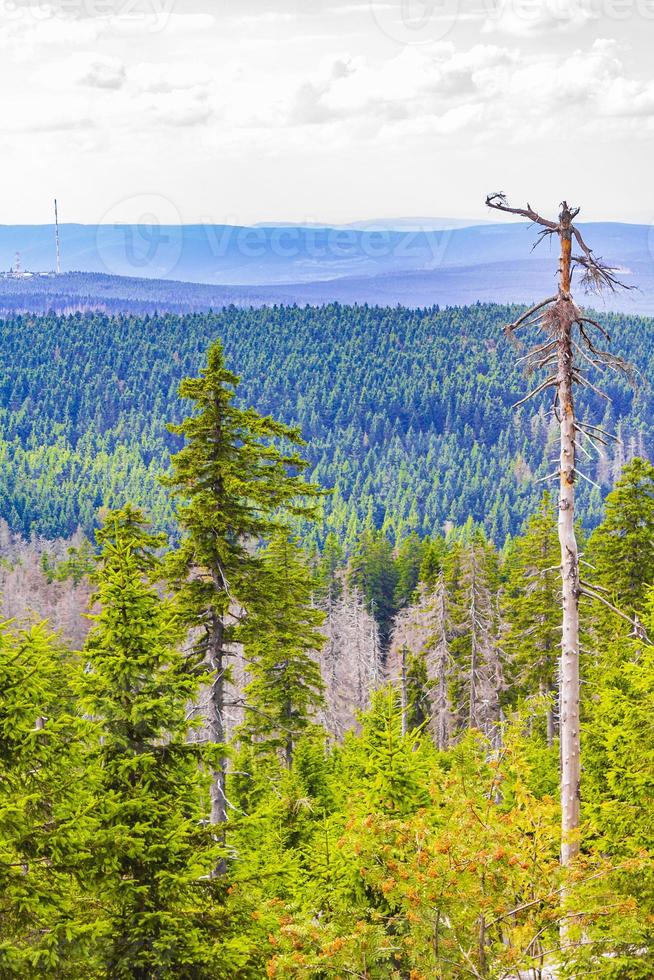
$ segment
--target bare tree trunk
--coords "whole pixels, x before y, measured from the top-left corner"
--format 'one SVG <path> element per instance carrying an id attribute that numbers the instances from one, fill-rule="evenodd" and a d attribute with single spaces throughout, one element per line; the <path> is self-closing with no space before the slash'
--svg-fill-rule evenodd
<path id="1" fill-rule="evenodd" d="M 470 604 L 471 646 L 469 684 L 469 729 L 477 726 L 477 706 L 476 689 L 478 662 L 477 627 L 477 606 L 476 555 L 474 542 L 471 547 L 471 571 Z"/>
<path id="2" fill-rule="evenodd" d="M 318 658 L 326 684 L 326 703 L 323 716 L 325 726 L 335 738 L 340 739 L 346 730 L 357 726 L 357 712 L 367 709 L 372 694 L 378 686 L 380 677 L 378 657 L 379 649 L 376 624 L 366 608 L 362 595 L 358 589 L 351 590 L 345 587 L 342 596 L 328 605 L 329 614 L 323 629 L 329 639 Z"/>
<path id="3" fill-rule="evenodd" d="M 224 627 L 220 617 L 214 617 L 211 630 L 210 643 L 210 664 L 216 676 L 212 684 L 209 705 L 209 728 L 212 742 L 223 745 L 225 741 L 225 724 L 224 720 L 225 698 L 225 655 L 223 647 Z M 223 825 L 227 820 L 226 771 L 226 760 L 222 756 L 213 774 L 211 793 L 211 822 L 215 825 Z"/>
<path id="4" fill-rule="evenodd" d="M 408 701 L 407 678 L 407 649 L 406 644 L 403 644 L 401 652 L 401 732 L 402 736 L 406 736 L 408 729 Z"/>
<path id="5" fill-rule="evenodd" d="M 407 709 L 409 698 L 408 685 L 409 681 L 407 656 L 410 652 L 424 659 L 427 683 L 417 703 L 417 710 L 425 713 L 437 747 L 441 750 L 446 749 L 449 739 L 449 719 L 451 715 L 448 692 L 448 678 L 451 666 L 448 645 L 448 621 L 444 577 L 441 570 L 437 583 L 432 590 L 421 586 L 417 601 L 400 612 L 396 618 L 387 660 L 387 678 L 406 690 Z"/>
<path id="6" fill-rule="evenodd" d="M 548 748 L 552 748 L 554 744 L 555 732 L 555 726 L 554 707 L 550 704 L 547 709 L 546 722 L 546 736 Z M 551 688 L 547 693 L 551 696 L 554 696 Z"/>
<path id="7" fill-rule="evenodd" d="M 447 682 L 448 658 L 446 592 L 444 575 L 441 570 L 438 583 L 438 614 L 439 628 L 438 651 L 438 705 L 436 713 L 437 735 L 437 746 L 439 750 L 444 751 L 449 747 L 449 712 Z"/>
<path id="8" fill-rule="evenodd" d="M 617 278 L 618 267 L 608 265 L 595 255 L 574 223 L 580 208 L 571 208 L 563 201 L 557 222 L 544 218 L 528 205 L 524 208 L 512 208 L 503 192 L 488 195 L 486 204 L 493 209 L 527 218 L 540 228 L 538 242 L 557 234 L 561 245 L 558 294 L 534 305 L 505 328 L 511 337 L 522 327 L 539 327 L 547 341 L 531 348 L 526 357 L 527 370 L 547 370 L 547 377 L 523 399 L 516 403 L 516 407 L 549 388 L 556 391 L 554 410 L 559 426 L 560 444 L 558 533 L 561 558 L 562 597 L 562 630 L 559 690 L 561 790 L 561 863 L 565 867 L 573 863 L 579 852 L 580 802 L 580 741 L 579 598 L 581 593 L 604 602 L 592 588 L 580 580 L 574 522 L 577 432 L 582 433 L 596 447 L 603 445 L 608 434 L 600 427 L 575 418 L 574 385 L 579 384 L 597 390 L 584 374 L 588 365 L 617 372 L 634 383 L 634 368 L 621 358 L 597 347 L 588 331 L 596 331 L 607 340 L 611 339 L 602 325 L 575 305 L 571 297 L 572 266 L 581 274 L 581 285 L 596 292 L 629 288 Z M 573 258 L 572 251 L 573 239 L 577 247 Z M 567 928 L 562 924 L 561 932 L 564 936 Z M 581 358 L 575 363 L 574 352 Z"/>
<path id="9" fill-rule="evenodd" d="M 573 392 L 573 355 L 571 331 L 576 317 L 570 294 L 571 278 L 571 214 L 564 204 L 560 219 L 561 256 L 560 273 L 560 301 L 563 309 L 570 307 L 570 315 L 560 315 L 557 357 L 557 378 L 560 414 L 560 460 L 559 481 L 560 489 L 558 531 L 561 553 L 562 595 L 562 636 L 560 682 L 561 807 L 562 835 L 561 859 L 564 866 L 571 862 L 579 850 L 578 834 L 580 818 L 579 619 L 579 583 L 578 552 L 574 524 L 576 448 L 576 429 Z"/>

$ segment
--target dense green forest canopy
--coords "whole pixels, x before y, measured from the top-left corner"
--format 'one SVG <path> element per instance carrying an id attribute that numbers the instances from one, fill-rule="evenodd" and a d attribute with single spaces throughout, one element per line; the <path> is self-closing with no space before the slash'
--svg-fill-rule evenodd
<path id="1" fill-rule="evenodd" d="M 302 482 L 296 431 L 235 402 L 235 380 L 215 342 L 200 376 L 183 380 L 179 390 L 188 414 L 174 430 L 182 441 L 165 482 L 178 535 L 152 534 L 147 516 L 131 505 L 104 513 L 94 559 L 84 541 L 62 564 L 42 563 L 42 576 L 72 590 L 59 598 L 88 624 L 73 646 L 52 622 L 33 622 L 34 576 L 22 580 L 23 615 L 0 624 L 0 977 L 96 980 L 305 980 L 432 980 L 599 977 L 605 980 L 644 980 L 654 974 L 654 888 L 651 815 L 654 784 L 654 466 L 633 458 L 606 499 L 604 519 L 583 544 L 589 585 L 581 603 L 583 638 L 581 850 L 570 865 L 562 862 L 557 774 L 563 749 L 563 699 L 557 695 L 561 626 L 557 502 L 546 492 L 521 533 L 499 551 L 473 522 L 427 541 L 410 534 L 395 550 L 383 532 L 365 529 L 345 568 L 342 543 L 332 533 L 310 562 L 290 530 L 298 514 L 311 521 L 319 488 Z M 23 560 L 41 544 L 21 542 Z M 71 591 L 86 578 L 86 601 Z"/>
<path id="2" fill-rule="evenodd" d="M 170 505 L 157 480 L 177 442 L 165 427 L 184 411 L 175 394 L 181 377 L 198 372 L 207 344 L 221 337 L 229 367 L 240 375 L 239 401 L 301 428 L 307 443 L 308 477 L 335 491 L 324 503 L 324 517 L 312 533 L 321 543 L 331 529 L 350 546 L 365 525 L 383 528 L 394 542 L 414 531 L 425 537 L 473 516 L 498 543 L 517 530 L 535 509 L 544 484 L 536 482 L 554 469 L 555 435 L 548 402 L 536 400 L 515 411 L 511 406 L 526 393 L 529 385 L 502 330 L 517 308 L 492 305 L 418 310 L 330 305 L 322 308 L 278 307 L 186 315 L 114 316 L 92 313 L 63 316 L 16 316 L 0 323 L 0 514 L 21 534 L 69 535 L 79 526 L 90 535 L 102 509 L 130 501 L 147 508 L 158 527 L 172 526 Z M 584 461 L 582 469 L 596 485 L 580 481 L 580 511 L 587 526 L 597 524 L 604 496 L 629 455 L 647 455 L 654 418 L 654 402 L 646 388 L 636 395 L 618 376 L 602 379 L 608 402 L 589 392 L 580 413 L 622 434 L 622 446 L 608 448 L 606 458 Z M 613 349 L 636 363 L 646 378 L 652 370 L 652 320 L 611 314 L 603 319 L 614 340 Z"/>

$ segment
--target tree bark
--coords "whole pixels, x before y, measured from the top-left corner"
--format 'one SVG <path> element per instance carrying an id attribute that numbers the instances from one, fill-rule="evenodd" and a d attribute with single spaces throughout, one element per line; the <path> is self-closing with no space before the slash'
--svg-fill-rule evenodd
<path id="1" fill-rule="evenodd" d="M 401 733 L 403 737 L 407 734 L 408 728 L 408 701 L 407 678 L 407 649 L 406 644 L 403 644 L 401 652 Z"/>
<path id="2" fill-rule="evenodd" d="M 555 734 L 555 725 L 554 710 L 552 706 L 547 708 L 546 727 L 547 748 L 552 748 L 554 744 Z"/>
<path id="3" fill-rule="evenodd" d="M 561 555 L 562 595 L 562 634 L 560 684 L 561 811 L 561 862 L 567 866 L 579 852 L 578 834 L 580 819 L 579 630 L 579 583 L 578 554 L 574 523 L 576 447 L 576 433 L 573 388 L 573 356 L 571 334 L 574 318 L 571 307 L 571 214 L 564 203 L 560 222 L 561 251 L 558 331 L 557 377 L 560 412 L 560 489 L 558 531 Z"/>
<path id="4" fill-rule="evenodd" d="M 446 750 L 449 746 L 448 702 L 447 679 L 447 659 L 448 655 L 447 636 L 447 616 L 445 592 L 445 581 L 443 572 L 441 571 L 438 584 L 438 607 L 440 638 L 439 637 L 438 683 L 437 746 L 440 751 Z"/>
<path id="5" fill-rule="evenodd" d="M 284 744 L 284 758 L 286 769 L 290 771 L 293 763 L 294 743 L 293 735 L 291 733 L 292 709 L 291 701 L 285 703 L 284 713 L 287 725 L 287 732 Z"/>
<path id="6" fill-rule="evenodd" d="M 476 590 L 477 586 L 476 577 L 476 556 L 473 543 L 471 553 L 471 583 L 470 606 L 471 638 L 471 648 L 469 682 L 469 713 L 468 724 L 471 729 L 477 726 L 477 706 L 476 687 L 478 663 Z"/>
<path id="7" fill-rule="evenodd" d="M 212 684 L 209 708 L 209 726 L 212 743 L 225 744 L 225 734 L 224 712 L 225 706 L 225 655 L 223 647 L 224 625 L 220 617 L 214 615 L 209 640 L 210 665 L 216 676 Z M 211 822 L 215 825 L 223 825 L 227 820 L 226 773 L 226 761 L 222 756 L 219 763 L 212 773 L 211 802 Z"/>

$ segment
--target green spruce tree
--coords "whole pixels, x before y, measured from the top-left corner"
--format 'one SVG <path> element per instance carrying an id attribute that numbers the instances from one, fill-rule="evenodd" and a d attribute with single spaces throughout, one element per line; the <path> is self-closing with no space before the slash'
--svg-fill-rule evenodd
<path id="1" fill-rule="evenodd" d="M 161 598 L 152 580 L 161 572 L 153 551 L 163 545 L 163 539 L 149 535 L 142 513 L 130 507 L 109 514 L 97 537 L 101 550 L 94 601 L 100 606 L 83 652 L 87 665 L 80 677 L 80 707 L 90 719 L 87 771 L 95 799 L 88 835 L 89 856 L 82 868 L 98 905 L 97 936 L 101 975 L 122 980 L 149 980 L 154 977 L 201 977 L 211 974 L 210 964 L 220 953 L 220 934 L 212 905 L 218 894 L 210 874 L 218 861 L 217 844 L 207 830 L 209 799 L 206 772 L 211 762 L 211 748 L 189 737 L 188 705 L 197 697 L 201 669 L 196 656 L 181 653 L 183 636 L 173 602 Z"/>
<path id="2" fill-rule="evenodd" d="M 342 594 L 343 590 L 342 576 L 339 574 L 343 566 L 344 558 L 343 548 L 334 532 L 330 532 L 326 538 L 318 566 L 317 573 L 318 581 L 317 585 L 320 598 L 324 600 L 325 607 L 329 613 Z"/>
<path id="3" fill-rule="evenodd" d="M 425 543 L 421 541 L 417 534 L 413 532 L 402 541 L 397 550 L 396 566 L 397 572 L 397 582 L 394 594 L 394 602 L 396 607 L 400 609 L 409 604 L 414 596 L 420 577 L 420 572 L 425 555 L 426 547 Z"/>
<path id="4" fill-rule="evenodd" d="M 654 786 L 654 649 L 651 643 L 621 637 L 607 641 L 606 636 L 589 675 L 591 698 L 582 735 L 586 773 L 584 809 L 594 850 L 606 856 L 613 870 L 604 886 L 613 907 L 621 908 L 620 914 L 596 919 L 586 938 L 594 961 L 585 964 L 589 976 L 593 969 L 599 974 L 629 980 L 641 980 L 654 974 L 654 823 L 652 817 Z M 650 589 L 645 598 L 642 619 L 650 636 L 654 625 L 654 590 Z M 606 947 L 610 944 L 611 953 L 610 969 L 604 966 Z M 597 941 L 597 948 L 590 945 L 591 940 Z"/>
<path id="5" fill-rule="evenodd" d="M 350 564 L 349 582 L 361 589 L 370 611 L 379 625 L 382 644 L 387 647 L 390 638 L 393 619 L 397 610 L 395 592 L 398 582 L 398 571 L 394 559 L 392 545 L 384 533 L 367 527 L 360 536 Z"/>
<path id="6" fill-rule="evenodd" d="M 5 623 L 0 630 L 0 976 L 8 978 L 35 978 L 48 976 L 85 977 L 88 925 L 88 905 L 82 901 L 76 874 L 83 850 L 81 833 L 89 800 L 82 763 L 80 726 L 74 712 L 70 679 L 76 664 L 42 624 L 25 631 L 14 631 Z"/>
<path id="7" fill-rule="evenodd" d="M 645 607 L 648 587 L 654 584 L 654 466 L 645 459 L 635 458 L 623 468 L 622 474 L 615 487 L 606 498 L 604 520 L 594 532 L 589 542 L 599 584 L 608 590 L 614 602 L 626 612 L 642 613 Z"/>
<path id="8" fill-rule="evenodd" d="M 170 431 L 184 439 L 185 445 L 172 459 L 172 473 L 164 480 L 178 502 L 177 518 L 183 533 L 181 544 L 168 563 L 169 577 L 179 590 L 180 605 L 188 626 L 194 629 L 195 649 L 205 657 L 213 670 L 208 722 L 211 739 L 220 746 L 226 742 L 225 715 L 226 688 L 230 671 L 230 646 L 243 606 L 252 612 L 264 597 L 262 559 L 255 551 L 261 540 L 269 537 L 279 522 L 279 511 L 299 518 L 313 515 L 312 500 L 320 492 L 300 476 L 306 465 L 295 449 L 302 444 L 298 431 L 252 410 L 234 405 L 238 377 L 226 369 L 221 344 L 216 341 L 208 352 L 207 366 L 198 377 L 183 380 L 178 394 L 193 403 L 193 413 L 180 424 L 171 426 Z M 212 821 L 217 825 L 227 821 L 226 759 L 222 755 L 215 770 L 212 793 Z"/>
<path id="9" fill-rule="evenodd" d="M 560 558 L 555 509 L 550 494 L 545 492 L 537 511 L 527 522 L 524 533 L 512 541 L 505 558 L 506 579 L 503 602 L 503 611 L 507 626 L 503 641 L 511 674 L 511 700 L 540 693 L 550 695 L 552 701 L 547 710 L 547 741 L 551 745 L 555 734 L 555 694 L 557 683 L 557 667 L 560 654 Z"/>
<path id="10" fill-rule="evenodd" d="M 237 636 L 243 644 L 250 680 L 245 689 L 245 720 L 241 735 L 247 734 L 261 751 L 281 751 L 285 766 L 290 770 L 297 741 L 313 725 L 316 711 L 322 704 L 323 684 L 315 654 L 324 645 L 324 637 L 318 630 L 326 615 L 313 604 L 315 584 L 310 571 L 288 529 L 279 528 L 263 553 L 261 570 L 262 600 L 245 620 Z"/>

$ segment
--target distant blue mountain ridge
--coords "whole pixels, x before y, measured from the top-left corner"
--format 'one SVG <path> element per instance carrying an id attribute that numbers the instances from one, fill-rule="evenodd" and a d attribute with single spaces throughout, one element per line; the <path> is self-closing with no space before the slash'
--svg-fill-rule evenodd
<path id="1" fill-rule="evenodd" d="M 67 274 L 53 279 L 34 277 L 0 279 L 1 308 L 30 304 L 24 297 L 50 297 L 53 308 L 61 308 L 64 298 L 82 297 L 91 302 L 109 296 L 159 304 L 158 309 L 176 308 L 185 297 L 194 310 L 234 302 L 239 305 L 283 303 L 318 304 L 330 302 L 417 306 L 468 305 L 475 302 L 529 302 L 553 291 L 558 261 L 554 242 L 545 242 L 532 251 L 536 231 L 529 224 L 515 222 L 468 225 L 449 219 L 414 218 L 391 222 L 364 222 L 350 226 L 333 227 L 289 225 L 98 225 L 64 224 L 60 226 L 62 269 Z M 585 237 L 598 256 L 621 269 L 622 278 L 634 289 L 598 300 L 595 296 L 587 305 L 654 315 L 654 230 L 649 225 L 595 222 L 581 225 Z M 23 272 L 51 272 L 55 266 L 53 225 L 0 225 L 0 270 L 15 269 L 17 251 Z"/>

